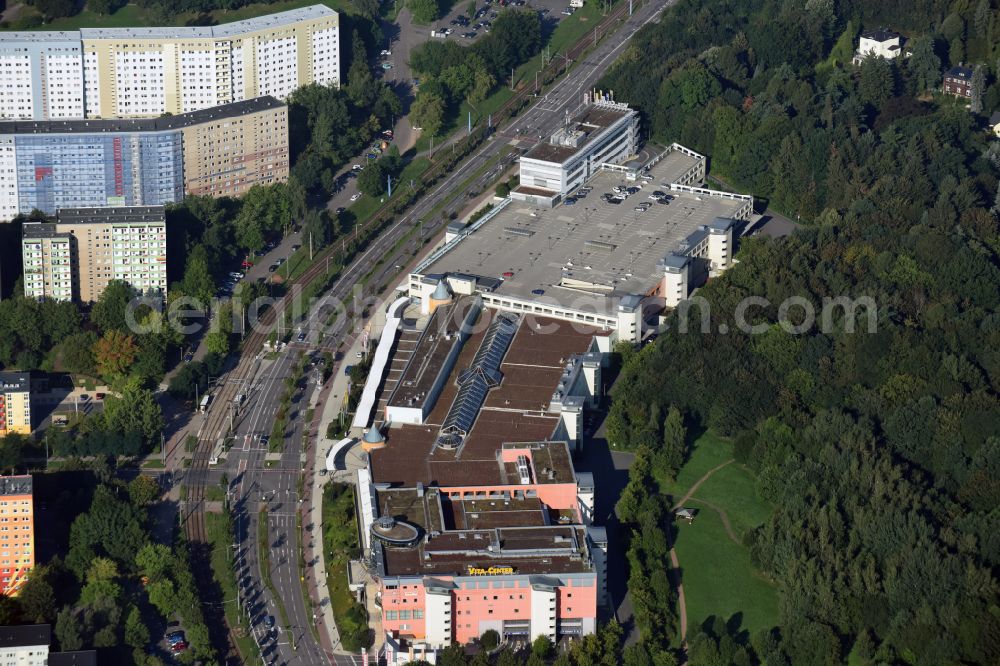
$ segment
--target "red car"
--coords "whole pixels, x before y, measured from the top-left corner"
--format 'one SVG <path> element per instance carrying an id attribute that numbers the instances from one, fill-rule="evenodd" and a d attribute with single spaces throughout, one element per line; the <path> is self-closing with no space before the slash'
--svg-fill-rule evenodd
<path id="1" fill-rule="evenodd" d="M 253 262 L 252 262 L 248 260 L 244 260 L 241 264 L 242 268 L 246 269 L 250 268 L 254 265 Z"/>
<path id="2" fill-rule="evenodd" d="M 186 642 L 180 642 L 170 646 L 172 651 L 175 653 L 180 653 L 187 649 L 188 645 Z"/>
<path id="3" fill-rule="evenodd" d="M 507 271 L 502 273 L 502 277 L 505 278 L 510 278 L 514 277 L 514 273 L 510 271 Z"/>

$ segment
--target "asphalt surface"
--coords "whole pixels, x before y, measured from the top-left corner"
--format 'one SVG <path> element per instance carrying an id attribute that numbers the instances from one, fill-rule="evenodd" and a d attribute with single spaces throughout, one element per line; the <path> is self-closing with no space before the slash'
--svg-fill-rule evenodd
<path id="1" fill-rule="evenodd" d="M 264 649 L 265 664 L 283 665 L 355 664 L 360 657 L 332 653 L 316 642 L 308 626 L 314 621 L 305 604 L 300 586 L 295 517 L 299 501 L 296 485 L 302 469 L 300 454 L 303 418 L 294 412 L 305 403 L 313 382 L 293 406 L 281 459 L 269 467 L 265 463 L 266 446 L 258 440 L 259 433 L 270 434 L 280 396 L 300 350 L 314 349 L 337 350 L 360 334 L 366 321 L 362 317 L 338 318 L 339 328 L 330 331 L 325 322 L 336 300 L 375 302 L 378 287 L 393 279 L 422 245 L 421 239 L 435 235 L 443 223 L 438 216 L 421 227 L 417 222 L 468 178 L 507 151 L 511 140 L 526 148 L 540 135 L 548 135 L 561 124 L 565 110 L 574 111 L 582 104 L 582 93 L 592 87 L 638 29 L 655 19 L 670 2 L 662 0 L 637 7 L 632 16 L 538 100 L 536 106 L 517 117 L 444 179 L 403 217 L 391 225 L 354 260 L 323 298 L 314 304 L 296 328 L 306 333 L 306 342 L 292 344 L 274 360 L 260 359 L 247 384 L 238 388 L 248 394 L 238 413 L 231 413 L 236 438 L 224 465 L 230 482 L 231 505 L 237 525 L 236 544 L 238 577 L 253 629 Z M 289 621 L 285 627 L 270 589 L 264 584 L 257 544 L 257 518 L 260 508 L 267 507 L 270 579 L 286 610 Z M 200 440 L 217 440 L 224 437 L 231 404 L 216 400 L 206 417 L 193 417 L 215 432 L 199 432 Z M 222 470 L 210 467 L 189 470 L 185 481 L 189 486 L 217 483 Z M 496 176 L 497 168 L 478 177 L 470 189 L 480 191 Z M 366 292 L 355 294 L 355 288 L 378 261 L 383 260 L 373 279 L 364 280 Z M 264 623 L 268 615 L 274 617 L 276 632 L 268 631 Z M 394 247 L 410 230 L 416 231 L 410 241 Z M 452 206 L 462 206 L 466 200 L 460 197 Z"/>

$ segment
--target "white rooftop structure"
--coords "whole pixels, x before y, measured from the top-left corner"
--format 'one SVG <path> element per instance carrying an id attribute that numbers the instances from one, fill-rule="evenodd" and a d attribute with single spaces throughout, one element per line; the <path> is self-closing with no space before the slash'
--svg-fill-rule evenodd
<path id="1" fill-rule="evenodd" d="M 650 311 L 674 306 L 707 277 L 718 274 L 730 267 L 735 223 L 750 218 L 754 198 L 669 181 L 703 169 L 705 158 L 677 145 L 650 163 L 648 171 L 602 169 L 588 183 L 593 193 L 571 205 L 564 204 L 548 209 L 509 199 L 422 262 L 410 277 L 410 296 L 423 302 L 431 297 L 443 279 L 455 295 L 479 293 L 486 307 L 567 320 L 616 331 L 620 339 L 637 339 L 642 333 L 642 322 Z M 617 206 L 599 198 L 614 187 L 635 187 L 638 191 Z M 672 201 L 654 204 L 654 193 L 669 194 Z"/>
<path id="2" fill-rule="evenodd" d="M 583 104 L 574 116 L 567 115 L 564 124 L 545 141 L 538 143 L 520 158 L 520 183 L 511 195 L 515 199 L 551 205 L 558 199 L 591 178 L 606 163 L 618 164 L 635 155 L 638 145 L 639 114 L 626 104 L 614 102 L 608 96 L 596 92 L 584 94 Z"/>

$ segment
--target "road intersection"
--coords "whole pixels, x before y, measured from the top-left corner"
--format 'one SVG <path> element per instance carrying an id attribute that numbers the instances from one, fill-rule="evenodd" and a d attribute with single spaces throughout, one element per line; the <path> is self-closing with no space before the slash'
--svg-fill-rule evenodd
<path id="1" fill-rule="evenodd" d="M 316 452 L 311 465 L 305 455 L 310 439 L 315 444 L 321 433 L 309 432 L 304 417 L 309 403 L 320 409 L 331 395 L 329 387 L 318 387 L 308 366 L 294 391 L 283 441 L 274 446 L 281 455 L 270 455 L 260 436 L 270 434 L 288 378 L 294 377 L 296 364 L 322 350 L 348 350 L 367 324 L 365 307 L 354 308 L 353 318 L 338 317 L 339 328 L 329 330 L 325 321 L 334 307 L 352 300 L 375 303 L 379 294 L 398 278 L 399 266 L 407 264 L 423 245 L 423 238 L 436 235 L 444 221 L 429 214 L 462 184 L 473 178 L 470 189 L 482 191 L 496 174 L 475 176 L 501 157 L 511 144 L 525 148 L 560 127 L 566 110 L 572 113 L 581 105 L 583 92 L 593 87 L 636 31 L 656 19 L 669 2 L 661 0 L 636 6 L 634 12 L 543 95 L 533 107 L 518 116 L 443 179 L 405 215 L 385 229 L 347 267 L 323 297 L 319 298 L 294 326 L 307 335 L 303 344 L 293 343 L 280 352 L 267 353 L 250 348 L 221 381 L 208 415 L 192 417 L 202 420 L 198 434 L 201 444 L 183 478 L 190 495 L 182 513 L 190 522 L 189 537 L 205 539 L 203 525 L 199 528 L 198 517 L 204 510 L 204 488 L 226 474 L 229 481 L 227 494 L 236 527 L 234 547 L 241 598 L 255 636 L 261 642 L 264 664 L 360 664 L 360 657 L 338 652 L 339 641 L 328 633 L 324 622 L 317 627 L 315 611 L 304 597 L 298 543 L 319 537 L 319 525 L 312 525 L 299 488 L 313 488 Z M 260 509 L 267 509 L 267 570 L 258 553 Z M 218 466 L 208 465 L 209 459 L 231 435 L 233 443 Z M 309 598 L 326 599 L 326 590 L 306 592 Z M 237 409 L 233 402 L 241 389 L 246 396 Z M 269 615 L 275 619 L 275 632 L 266 627 Z"/>

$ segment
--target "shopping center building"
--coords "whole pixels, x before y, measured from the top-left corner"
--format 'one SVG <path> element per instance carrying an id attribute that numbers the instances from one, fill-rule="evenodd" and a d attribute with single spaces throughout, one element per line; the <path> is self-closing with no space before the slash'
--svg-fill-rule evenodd
<path id="1" fill-rule="evenodd" d="M 487 307 L 514 313 L 547 317 L 610 330 L 618 340 L 639 341 L 647 330 L 656 326 L 664 310 L 675 307 L 708 279 L 721 274 L 733 264 L 734 244 L 753 215 L 753 197 L 703 188 L 705 157 L 676 144 L 645 164 L 604 165 L 585 183 L 590 192 L 576 193 L 555 206 L 511 197 L 495 204 L 489 212 L 468 227 L 450 230 L 445 244 L 426 257 L 409 276 L 409 294 L 427 313 L 434 305 L 439 285 L 449 293 L 479 296 Z M 634 190 L 626 199 L 623 193 L 611 201 L 600 195 L 614 193 L 614 188 Z"/>
<path id="2" fill-rule="evenodd" d="M 438 303 L 428 316 L 413 308 L 416 320 L 381 341 L 395 350 L 383 377 L 370 378 L 365 390 L 379 392 L 372 423 L 360 443 L 368 454 L 368 467 L 359 472 L 359 492 L 366 558 L 378 580 L 383 629 L 392 637 L 424 649 L 471 642 L 491 628 L 507 639 L 578 637 L 595 631 L 599 607 L 608 605 L 606 574 L 607 536 L 604 528 L 593 524 L 595 489 L 592 474 L 576 471 L 572 457 L 584 440 L 584 411 L 601 399 L 601 371 L 609 341 L 608 331 L 542 318 L 524 317 L 485 308 L 480 297 L 438 293 Z"/>

